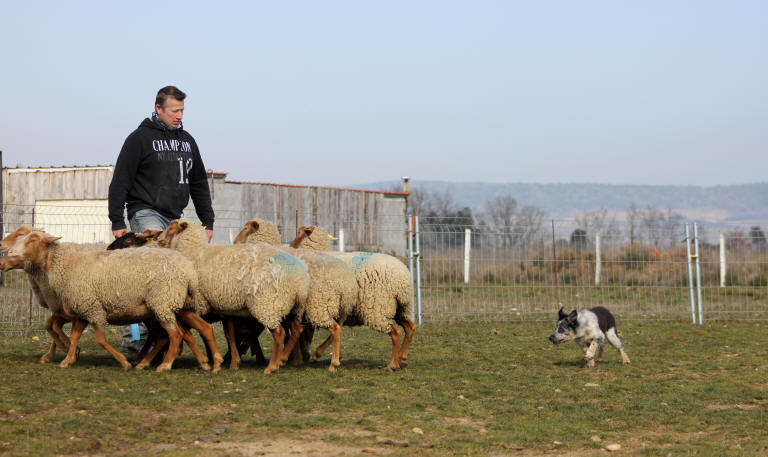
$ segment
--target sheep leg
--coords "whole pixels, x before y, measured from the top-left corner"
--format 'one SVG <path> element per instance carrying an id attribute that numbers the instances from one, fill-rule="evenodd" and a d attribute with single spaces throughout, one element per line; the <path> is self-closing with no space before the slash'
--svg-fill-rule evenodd
<path id="1" fill-rule="evenodd" d="M 55 354 L 56 348 L 58 345 L 66 354 L 68 351 L 68 344 L 65 345 L 63 341 L 62 342 L 59 335 L 54 329 L 54 324 L 56 320 L 57 316 L 53 313 L 46 321 L 45 326 L 46 330 L 52 338 L 52 343 L 48 352 L 41 357 L 40 363 L 46 363 L 52 360 Z"/>
<path id="2" fill-rule="evenodd" d="M 280 366 L 280 356 L 282 352 L 285 335 L 285 331 L 279 323 L 278 326 L 270 331 L 273 337 L 273 348 L 271 358 L 267 367 L 264 371 L 265 374 L 269 374 L 278 370 Z"/>
<path id="3" fill-rule="evenodd" d="M 147 328 L 147 337 L 144 344 L 139 352 L 136 356 L 135 360 L 143 361 L 154 345 L 155 347 L 158 346 L 157 341 L 157 335 L 161 333 L 157 327 L 156 323 L 153 321 L 151 322 L 144 322 Z M 155 355 L 158 353 L 153 351 Z"/>
<path id="4" fill-rule="evenodd" d="M 239 367 L 241 360 L 237 346 L 235 335 L 235 324 L 232 318 L 228 317 L 223 319 L 226 339 L 227 339 L 231 360 L 230 365 L 230 369 L 239 369 Z"/>
<path id="5" fill-rule="evenodd" d="M 65 368 L 70 366 L 77 359 L 77 348 L 79 340 L 84 330 L 87 326 L 89 322 L 78 318 L 72 319 L 72 327 L 70 345 L 65 358 L 60 362 L 59 367 Z"/>
<path id="6" fill-rule="evenodd" d="M 113 356 L 118 363 L 122 366 L 123 370 L 127 370 L 132 367 L 123 354 L 116 350 L 108 343 L 104 330 L 103 326 L 97 324 L 93 324 L 94 334 L 96 341 L 108 352 Z"/>
<path id="7" fill-rule="evenodd" d="M 285 345 L 280 355 L 280 361 L 282 365 L 288 360 L 293 350 L 296 346 L 301 334 L 303 331 L 303 326 L 294 318 L 289 318 L 290 334 L 288 342 Z"/>
<path id="8" fill-rule="evenodd" d="M 267 361 L 264 355 L 258 339 L 260 335 L 264 329 L 263 325 L 259 322 L 255 320 L 255 325 L 252 329 L 252 333 L 249 339 L 250 344 L 251 354 L 256 357 L 258 365 L 266 365 Z"/>
<path id="9" fill-rule="evenodd" d="M 396 323 L 403 327 L 405 334 L 399 354 L 399 358 L 400 366 L 403 367 L 407 366 L 407 355 L 408 349 L 415 331 L 416 326 L 414 322 L 409 319 L 405 318 L 396 318 Z"/>
<path id="10" fill-rule="evenodd" d="M 197 360 L 201 368 L 205 371 L 209 371 L 211 368 L 208 362 L 208 357 L 204 355 L 196 343 L 194 337 L 190 331 L 190 330 L 185 327 L 181 328 L 182 332 L 181 336 L 183 340 L 191 350 L 193 354 Z"/>
<path id="11" fill-rule="evenodd" d="M 308 325 L 305 328 L 300 341 L 302 357 L 304 361 L 310 361 L 310 348 L 314 333 L 314 328 Z"/>
<path id="12" fill-rule="evenodd" d="M 321 358 L 323 353 L 332 342 L 332 335 L 329 334 L 329 335 L 324 342 L 319 345 L 316 349 L 311 359 L 312 363 L 317 361 Z"/>
<path id="13" fill-rule="evenodd" d="M 338 323 L 334 321 L 333 326 L 328 329 L 330 334 L 329 338 L 333 339 L 333 350 L 331 358 L 331 362 L 329 366 L 329 371 L 335 371 L 340 365 L 340 339 L 342 327 Z"/>
<path id="14" fill-rule="evenodd" d="M 401 338 L 399 329 L 394 325 L 390 324 L 390 330 L 388 333 L 392 340 L 392 357 L 387 367 L 387 371 L 394 371 L 400 368 L 399 359 L 400 358 L 399 351 Z"/>
<path id="15" fill-rule="evenodd" d="M 179 326 L 178 322 L 174 319 L 171 323 L 165 322 L 160 324 L 166 331 L 170 340 L 168 349 L 163 362 L 156 368 L 158 372 L 170 370 L 173 363 L 179 354 L 182 341 L 182 336 L 183 332 Z"/>
<path id="16" fill-rule="evenodd" d="M 212 326 L 196 313 L 190 310 L 183 310 L 176 314 L 188 326 L 197 330 L 204 340 L 207 348 L 212 355 L 213 365 L 213 372 L 220 371 L 223 358 L 218 347 L 214 334 Z M 194 353 L 196 347 L 191 345 L 188 340 L 187 343 Z M 202 366 L 204 361 L 207 365 L 207 359 L 202 361 L 198 358 Z M 194 344 L 194 338 L 191 343 Z"/>
<path id="17" fill-rule="evenodd" d="M 151 363 L 163 349 L 166 349 L 169 339 L 166 332 L 158 333 L 158 329 L 154 327 L 150 327 L 151 338 L 154 344 L 150 350 L 148 350 L 144 357 L 139 361 L 135 367 L 138 370 L 142 370 L 151 364 Z M 144 345 L 146 347 L 149 342 Z M 142 351 L 145 350 L 143 346 Z"/>

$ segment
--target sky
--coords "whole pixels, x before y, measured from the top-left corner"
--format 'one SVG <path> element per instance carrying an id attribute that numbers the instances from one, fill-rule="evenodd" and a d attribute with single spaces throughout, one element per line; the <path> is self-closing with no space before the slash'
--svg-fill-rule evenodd
<path id="1" fill-rule="evenodd" d="M 112 2 L 73 1 L 69 2 L 0 2 L 0 144 L 4 167 L 114 164 L 126 136 L 152 111 L 157 90 L 172 83 L 186 92 L 184 125 L 199 145 L 206 168 L 228 173 L 229 180 L 327 186 L 344 186 L 400 179 L 470 182 L 583 183 L 711 186 L 765 182 L 768 169 L 768 1 L 470 1 Z"/>

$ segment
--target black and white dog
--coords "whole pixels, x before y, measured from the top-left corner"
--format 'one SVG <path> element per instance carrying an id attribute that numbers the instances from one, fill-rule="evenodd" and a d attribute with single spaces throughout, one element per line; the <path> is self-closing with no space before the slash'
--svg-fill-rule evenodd
<path id="1" fill-rule="evenodd" d="M 594 360 L 597 352 L 597 360 L 602 361 L 603 349 L 605 340 L 618 349 L 624 363 L 629 365 L 630 361 L 617 334 L 614 316 L 606 308 L 598 306 L 585 311 L 578 312 L 574 310 L 569 314 L 564 314 L 562 307 L 558 313 L 558 320 L 554 333 L 548 338 L 554 345 L 570 340 L 576 342 L 582 349 L 587 362 L 586 368 L 594 368 Z"/>

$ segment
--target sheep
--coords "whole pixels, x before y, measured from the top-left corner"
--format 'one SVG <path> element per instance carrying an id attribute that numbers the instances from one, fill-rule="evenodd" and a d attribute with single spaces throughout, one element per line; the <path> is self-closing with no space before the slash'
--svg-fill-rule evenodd
<path id="1" fill-rule="evenodd" d="M 291 243 L 290 247 L 329 251 L 325 253 L 344 261 L 354 272 L 358 285 L 358 296 L 355 317 L 359 318 L 359 322 L 348 322 L 347 326 L 363 324 L 375 330 L 389 334 L 392 340 L 392 357 L 386 368 L 391 372 L 407 365 L 407 352 L 416 327 L 415 323 L 411 320 L 413 289 L 409 271 L 405 265 L 396 258 L 385 254 L 365 252 L 330 252 L 330 236 L 323 228 L 314 226 L 303 226 L 298 229 L 297 236 Z M 400 346 L 400 332 L 396 326 L 391 324 L 391 319 L 404 328 L 405 335 Z M 327 340 L 315 351 L 315 357 L 319 357 L 327 346 Z"/>
<path id="2" fill-rule="evenodd" d="M 7 256 L 1 259 L 5 271 L 12 269 L 23 269 L 27 273 L 32 291 L 38 302 L 41 306 L 50 310 L 52 314 L 46 321 L 45 327 L 53 341 L 48 352 L 39 359 L 42 364 L 52 361 L 57 346 L 66 354 L 69 350 L 70 340 L 68 336 L 63 330 L 63 325 L 71 321 L 73 316 L 67 316 L 61 312 L 58 297 L 47 285 L 44 272 L 39 268 L 21 259 L 14 259 Z M 28 226 L 22 226 L 5 237 L 0 244 L 0 252 L 6 253 L 17 240 L 38 229 Z M 88 244 L 80 245 L 73 243 L 61 243 L 62 247 L 81 250 L 90 249 L 96 250 L 103 247 L 98 244 Z"/>
<path id="3" fill-rule="evenodd" d="M 114 240 L 107 248 L 107 250 L 141 247 L 159 247 L 155 238 L 163 231 L 148 229 L 141 233 L 128 232 Z M 154 355 L 158 354 L 165 347 L 165 343 L 157 341 L 158 337 L 163 339 L 163 330 L 154 321 L 146 323 L 149 333 L 149 337 L 135 359 L 145 361 L 154 360 Z M 215 341 L 213 330 L 209 322 L 200 318 L 195 312 L 180 311 L 182 319 L 191 327 L 195 328 L 200 332 L 206 342 L 211 340 Z M 208 359 L 203 355 L 187 327 L 182 327 L 183 339 L 190 348 L 200 364 L 202 369 L 209 370 Z M 226 356 L 220 360 L 216 355 L 219 348 L 212 348 L 210 344 L 206 344 L 206 348 L 209 355 L 214 361 L 214 372 L 219 371 L 221 360 L 226 360 Z"/>
<path id="4" fill-rule="evenodd" d="M 252 319 L 233 318 L 235 330 L 238 341 L 238 348 L 241 353 L 250 349 L 252 354 L 257 358 L 257 363 L 266 365 L 267 363 L 258 341 L 259 334 L 263 329 L 256 321 L 256 329 L 250 328 Z M 159 247 L 157 243 L 157 237 L 163 231 L 148 229 L 141 233 L 128 232 L 117 238 L 108 246 L 107 250 L 145 247 Z M 148 326 L 150 332 L 146 342 L 136 358 L 141 359 L 147 355 L 148 351 L 153 345 L 159 329 L 155 326 Z M 202 316 L 207 325 L 222 320 L 218 314 L 211 313 Z M 187 344 L 195 355 L 200 354 L 193 338 L 184 338 Z M 231 350 L 224 355 L 224 362 L 231 361 Z M 239 339 L 247 340 L 240 345 Z M 210 348 L 207 348 L 210 356 Z"/>
<path id="5" fill-rule="evenodd" d="M 79 252 L 64 248 L 58 242 L 59 238 L 39 231 L 33 231 L 18 240 L 8 252 L 8 257 L 21 257 L 44 271 L 50 288 L 58 295 L 63 312 L 74 316 L 70 348 L 60 367 L 68 367 L 74 362 L 77 343 L 88 323 L 92 324 L 97 342 L 115 358 L 125 371 L 132 365 L 107 342 L 104 330 L 107 323 L 126 324 L 154 317 L 166 331 L 170 340 L 170 348 L 158 371 L 169 370 L 178 352 L 181 336 L 175 314 L 185 308 L 188 294 L 192 295 L 194 303 L 197 286 L 197 279 L 192 264 L 180 255 L 149 248 L 112 251 L 95 251 Z"/>
<path id="6" fill-rule="evenodd" d="M 339 323 L 344 321 L 352 313 L 357 297 L 357 282 L 351 270 L 341 260 L 310 250 L 281 247 L 281 249 L 299 258 L 307 264 L 310 278 L 309 294 L 306 304 L 295 311 L 296 317 L 305 322 L 312 328 L 325 328 L 330 332 L 329 340 L 333 347 L 332 358 L 328 369 L 333 372 L 340 364 L 340 341 L 341 327 Z M 280 235 L 273 223 L 257 219 L 247 222 L 234 241 L 235 244 L 262 242 L 279 247 Z"/>
<path id="7" fill-rule="evenodd" d="M 287 317 L 293 331 L 285 350 L 289 354 L 299 336 L 300 328 L 296 320 L 288 316 L 296 305 L 306 302 L 309 291 L 309 277 L 307 265 L 302 261 L 267 244 L 222 246 L 209 243 L 203 227 L 199 224 L 183 219 L 173 220 L 158 237 L 159 246 L 177 250 L 192 261 L 198 273 L 200 291 L 208 306 L 217 313 L 229 316 L 253 317 L 269 329 L 273 337 L 273 349 L 271 358 L 265 370 L 265 375 L 279 370 L 284 345 L 285 331 L 281 323 Z M 226 332 L 232 355 L 232 368 L 237 368 L 240 362 L 232 325 L 227 325 Z"/>

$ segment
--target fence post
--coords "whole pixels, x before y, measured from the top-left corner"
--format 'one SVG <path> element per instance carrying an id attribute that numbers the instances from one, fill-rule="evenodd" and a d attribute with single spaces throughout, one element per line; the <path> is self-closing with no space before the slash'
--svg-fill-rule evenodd
<path id="1" fill-rule="evenodd" d="M 699 250 L 699 246 L 697 228 L 697 223 L 693 222 L 694 238 L 695 259 L 696 263 L 696 280 L 698 308 L 699 320 L 699 325 L 703 324 L 702 304 L 701 283 L 700 261 Z"/>
<path id="2" fill-rule="evenodd" d="M 691 305 L 692 322 L 696 325 L 695 303 L 693 283 L 692 262 L 692 257 L 690 247 L 690 234 L 689 223 L 685 223 L 685 237 L 687 265 L 688 275 L 689 295 L 690 307 Z"/>
<path id="3" fill-rule="evenodd" d="M 600 235 L 599 230 L 595 237 L 595 284 L 596 286 L 600 284 L 601 268 L 601 254 Z"/>
<path id="4" fill-rule="evenodd" d="M 409 214 L 408 219 L 408 227 L 407 231 L 408 247 L 408 251 L 410 279 L 412 287 L 414 283 L 414 262 L 413 260 L 415 255 L 413 243 L 414 233 L 414 216 Z M 415 308 L 412 307 L 411 321 L 416 321 L 415 312 Z M 412 303 L 415 302 L 415 297 L 416 296 L 412 295 Z"/>
<path id="5" fill-rule="evenodd" d="M 417 215 L 415 218 L 415 227 L 416 259 L 416 294 L 417 310 L 418 324 L 421 325 L 422 323 L 421 288 L 420 269 L 420 241 L 419 220 Z"/>
<path id="6" fill-rule="evenodd" d="M 339 252 L 344 252 L 345 248 L 345 236 L 344 229 L 340 227 L 339 232 Z"/>
<path id="7" fill-rule="evenodd" d="M 470 261 L 471 239 L 471 231 L 470 227 L 465 229 L 464 252 L 464 283 L 467 284 L 469 283 L 470 267 Z"/>
<path id="8" fill-rule="evenodd" d="M 720 287 L 724 288 L 726 284 L 726 278 L 725 280 L 726 272 L 726 260 L 725 243 L 725 239 L 724 234 L 720 233 Z"/>

